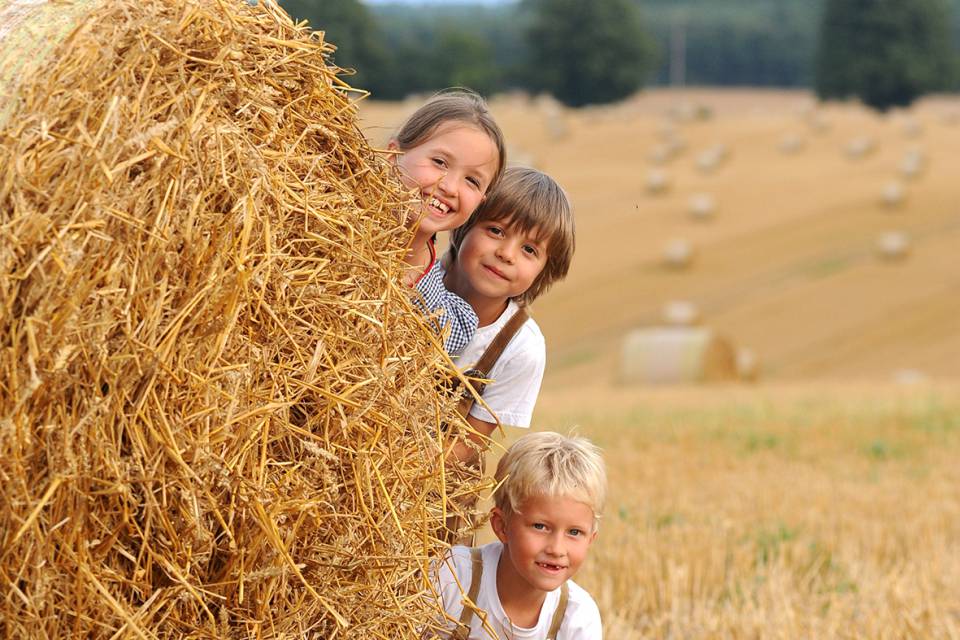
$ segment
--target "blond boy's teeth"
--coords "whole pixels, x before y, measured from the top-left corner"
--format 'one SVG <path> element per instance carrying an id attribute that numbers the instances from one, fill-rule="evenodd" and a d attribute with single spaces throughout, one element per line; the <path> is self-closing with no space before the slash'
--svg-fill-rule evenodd
<path id="1" fill-rule="evenodd" d="M 430 205 L 435 207 L 442 211 L 443 213 L 447 213 L 449 210 L 449 206 L 435 198 L 431 198 Z"/>

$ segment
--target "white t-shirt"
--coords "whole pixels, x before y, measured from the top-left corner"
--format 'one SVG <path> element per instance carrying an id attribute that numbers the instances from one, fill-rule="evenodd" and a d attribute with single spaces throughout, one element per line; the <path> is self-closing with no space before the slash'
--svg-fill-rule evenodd
<path id="1" fill-rule="evenodd" d="M 535 321 L 531 317 L 521 327 L 508 344 L 488 375 L 494 381 L 488 384 L 480 396 L 505 426 L 529 428 L 545 368 L 545 343 L 543 335 Z M 512 299 L 499 318 L 489 325 L 478 328 L 473 338 L 455 360 L 459 368 L 464 371 L 473 367 L 501 329 L 518 310 L 519 306 Z M 469 414 L 476 418 L 491 423 L 497 422 L 494 416 L 479 403 L 475 403 Z"/>
<path id="2" fill-rule="evenodd" d="M 547 593 L 537 624 L 532 628 L 515 627 L 507 617 L 501 605 L 496 586 L 496 574 L 503 547 L 502 543 L 498 541 L 481 547 L 483 567 L 481 582 L 476 605 L 487 613 L 487 620 L 499 639 L 546 640 L 560 597 L 560 588 Z M 472 561 L 469 547 L 454 546 L 446 560 L 441 562 L 435 576 L 437 588 L 447 615 L 454 620 L 460 619 L 464 594 L 470 589 L 472 574 Z M 556 640 L 602 640 L 602 625 L 599 610 L 591 596 L 572 581 L 568 580 L 568 603 Z M 489 633 L 484 629 L 480 617 L 474 613 L 471 622 L 470 640 L 491 640 Z M 454 623 L 450 623 L 450 629 L 456 628 Z M 462 594 L 457 579 L 464 590 Z"/>

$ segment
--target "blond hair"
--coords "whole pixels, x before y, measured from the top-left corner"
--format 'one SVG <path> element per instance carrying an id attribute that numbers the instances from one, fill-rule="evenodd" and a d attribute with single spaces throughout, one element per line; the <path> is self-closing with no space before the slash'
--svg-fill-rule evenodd
<path id="1" fill-rule="evenodd" d="M 487 190 L 492 188 L 503 174 L 506 163 L 506 150 L 504 137 L 501 130 L 493 118 L 483 97 L 470 89 L 462 88 L 451 88 L 437 92 L 412 114 L 401 127 L 393 139 L 400 151 L 407 151 L 424 143 L 437 133 L 438 129 L 444 124 L 458 122 L 475 127 L 488 135 L 498 151 L 498 165 Z"/>
<path id="2" fill-rule="evenodd" d="M 545 266 L 529 288 L 514 299 L 521 305 L 528 305 L 547 290 L 553 283 L 563 279 L 568 273 L 575 248 L 575 228 L 572 208 L 565 192 L 551 177 L 537 170 L 524 167 L 513 167 L 506 169 L 496 186 L 488 192 L 485 198 L 464 225 L 452 231 L 449 250 L 453 262 L 466 235 L 473 226 L 488 220 L 499 221 L 524 233 L 533 231 L 546 242 L 547 259 Z"/>
<path id="3" fill-rule="evenodd" d="M 574 435 L 568 436 L 552 432 L 536 432 L 524 435 L 510 447 L 498 464 L 495 475 L 498 485 L 493 496 L 496 507 L 505 513 L 517 513 L 523 502 L 532 496 L 567 497 L 584 503 L 592 508 L 597 526 L 605 502 L 607 483 L 604 463 L 599 448 L 583 437 Z"/>

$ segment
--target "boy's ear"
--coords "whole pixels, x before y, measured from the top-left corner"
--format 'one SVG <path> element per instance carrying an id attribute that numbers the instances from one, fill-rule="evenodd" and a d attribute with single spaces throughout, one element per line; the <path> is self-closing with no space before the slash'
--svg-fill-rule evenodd
<path id="1" fill-rule="evenodd" d="M 500 541 L 502 543 L 506 544 L 507 540 L 506 529 L 506 516 L 500 508 L 494 507 L 491 511 L 491 516 L 490 521 L 491 527 L 494 533 Z"/>
<path id="2" fill-rule="evenodd" d="M 396 139 L 391 138 L 387 145 L 387 151 L 400 151 L 399 146 Z M 395 154 L 393 157 L 396 158 Z"/>

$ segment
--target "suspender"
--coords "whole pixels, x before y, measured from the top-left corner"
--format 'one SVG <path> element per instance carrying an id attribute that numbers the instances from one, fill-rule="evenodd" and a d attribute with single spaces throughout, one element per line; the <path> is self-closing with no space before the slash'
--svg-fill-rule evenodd
<path id="1" fill-rule="evenodd" d="M 484 380 L 489 378 L 490 371 L 502 354 L 504 350 L 520 328 L 530 316 L 524 307 L 520 307 L 516 312 L 499 331 L 474 366 L 464 373 L 465 377 Z M 477 400 L 468 388 L 464 388 L 463 393 L 457 409 L 462 416 L 466 417 Z M 485 389 L 485 383 L 477 382 L 470 382 L 478 396 Z"/>
<path id="2" fill-rule="evenodd" d="M 464 603 L 458 626 L 450 636 L 451 640 L 469 640 L 470 627 L 474 613 L 482 579 L 483 566 L 481 548 L 474 547 L 470 549 L 472 564 L 471 582 L 467 597 L 469 601 Z M 553 616 L 546 640 L 555 640 L 562 624 L 569 598 L 569 589 L 566 581 L 561 586 L 560 600 Z"/>

